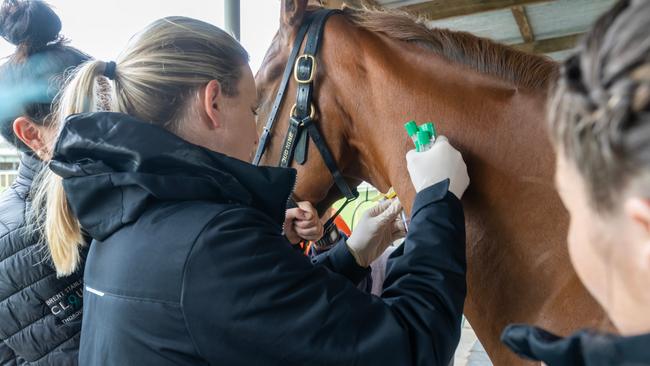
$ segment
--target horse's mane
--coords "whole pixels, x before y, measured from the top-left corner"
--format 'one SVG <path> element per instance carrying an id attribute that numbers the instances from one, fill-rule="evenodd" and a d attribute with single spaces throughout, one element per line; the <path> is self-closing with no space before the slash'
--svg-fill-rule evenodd
<path id="1" fill-rule="evenodd" d="M 478 37 L 469 33 L 427 27 L 424 19 L 415 17 L 403 11 L 376 9 L 355 10 L 347 8 L 343 11 L 349 20 L 354 24 L 370 31 L 384 34 L 393 39 L 417 44 L 428 50 L 453 62 L 459 63 L 482 73 L 503 79 L 521 87 L 535 89 L 546 88 L 549 82 L 556 78 L 559 65 L 547 57 L 529 54 L 484 38 Z"/>

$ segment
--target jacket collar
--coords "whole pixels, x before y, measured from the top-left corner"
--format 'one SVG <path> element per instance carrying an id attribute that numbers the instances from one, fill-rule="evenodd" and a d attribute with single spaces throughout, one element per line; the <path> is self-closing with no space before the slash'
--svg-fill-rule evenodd
<path id="1" fill-rule="evenodd" d="M 39 172 L 43 165 L 42 161 L 32 154 L 26 153 L 22 153 L 16 179 L 14 182 L 14 187 L 23 198 L 27 196 L 31 188 L 34 179 L 37 173 Z"/>
<path id="2" fill-rule="evenodd" d="M 256 208 L 266 213 L 278 224 L 283 223 L 287 202 L 295 184 L 296 171 L 292 169 L 259 167 L 192 144 L 161 128 L 121 113 L 102 112 L 74 115 L 69 117 L 58 139 L 50 166 L 53 171 L 64 179 L 64 185 L 70 206 L 84 228 L 95 238 L 102 240 L 123 226 L 134 221 L 153 203 L 168 201 L 211 201 L 221 203 L 235 203 Z"/>
<path id="3" fill-rule="evenodd" d="M 509 348 L 522 357 L 537 361 L 542 361 L 551 366 L 569 365 L 573 366 L 630 365 L 650 365 L 650 334 L 627 337 L 585 330 L 580 331 L 568 337 L 563 338 L 539 328 L 525 325 L 511 325 L 506 328 L 502 335 L 502 340 Z"/>

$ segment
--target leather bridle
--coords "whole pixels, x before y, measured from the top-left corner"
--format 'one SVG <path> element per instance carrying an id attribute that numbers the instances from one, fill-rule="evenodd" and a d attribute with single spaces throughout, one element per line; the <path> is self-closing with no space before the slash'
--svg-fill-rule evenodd
<path id="1" fill-rule="evenodd" d="M 316 124 L 316 111 L 313 102 L 314 83 L 317 75 L 317 54 L 322 39 L 325 23 L 330 16 L 339 13 L 339 10 L 325 9 L 319 9 L 307 15 L 297 33 L 272 109 L 262 133 L 253 162 L 254 166 L 259 164 L 266 148 L 291 77 L 297 82 L 298 86 L 295 103 L 290 111 L 289 124 L 284 140 L 278 165 L 282 167 L 289 167 L 293 159 L 300 165 L 306 164 L 309 138 L 313 141 L 332 176 L 335 184 L 346 199 L 345 203 L 325 224 L 326 237 L 335 228 L 333 222 L 347 204 L 356 199 L 359 194 L 355 187 L 350 187 L 344 178 L 333 156 Z M 306 40 L 303 52 L 299 55 L 303 42 Z"/>

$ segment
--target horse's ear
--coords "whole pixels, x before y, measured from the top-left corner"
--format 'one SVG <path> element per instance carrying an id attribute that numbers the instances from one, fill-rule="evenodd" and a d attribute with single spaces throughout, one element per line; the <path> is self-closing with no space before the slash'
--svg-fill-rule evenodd
<path id="1" fill-rule="evenodd" d="M 299 27 L 302 22 L 307 6 L 309 0 L 281 0 L 281 20 L 284 27 L 295 28 Z"/>

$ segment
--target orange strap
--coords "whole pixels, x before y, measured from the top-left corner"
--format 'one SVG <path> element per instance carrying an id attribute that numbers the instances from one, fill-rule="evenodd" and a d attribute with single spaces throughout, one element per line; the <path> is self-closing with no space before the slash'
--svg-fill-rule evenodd
<path id="1" fill-rule="evenodd" d="M 351 231 L 348 225 L 347 224 L 340 215 L 335 218 L 334 222 L 338 229 L 342 232 L 347 236 L 349 237 L 351 235 Z"/>

